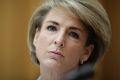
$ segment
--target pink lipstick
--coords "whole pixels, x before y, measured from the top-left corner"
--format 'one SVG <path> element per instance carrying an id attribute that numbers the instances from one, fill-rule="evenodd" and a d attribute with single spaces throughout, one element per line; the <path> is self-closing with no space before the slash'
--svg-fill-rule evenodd
<path id="1" fill-rule="evenodd" d="M 52 53 L 59 56 L 64 57 L 62 53 L 63 52 L 55 51 L 49 51 L 49 53 Z"/>

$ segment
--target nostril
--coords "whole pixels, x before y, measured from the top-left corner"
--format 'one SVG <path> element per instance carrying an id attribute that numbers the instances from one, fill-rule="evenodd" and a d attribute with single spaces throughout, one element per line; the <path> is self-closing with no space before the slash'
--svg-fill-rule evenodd
<path id="1" fill-rule="evenodd" d="M 59 46 L 63 47 L 64 46 L 63 43 Z"/>
<path id="2" fill-rule="evenodd" d="M 56 44 L 57 44 L 56 40 L 55 43 Z"/>
<path id="3" fill-rule="evenodd" d="M 64 43 L 62 42 L 58 42 L 56 41 L 53 43 L 59 47 L 64 47 Z"/>

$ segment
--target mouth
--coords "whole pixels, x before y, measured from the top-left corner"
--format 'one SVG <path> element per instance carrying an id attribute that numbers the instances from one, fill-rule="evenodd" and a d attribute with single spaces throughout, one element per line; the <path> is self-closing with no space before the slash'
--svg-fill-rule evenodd
<path id="1" fill-rule="evenodd" d="M 61 53 L 63 52 L 57 51 L 49 51 L 49 53 L 51 53 L 57 56 L 63 57 L 65 56 Z"/>

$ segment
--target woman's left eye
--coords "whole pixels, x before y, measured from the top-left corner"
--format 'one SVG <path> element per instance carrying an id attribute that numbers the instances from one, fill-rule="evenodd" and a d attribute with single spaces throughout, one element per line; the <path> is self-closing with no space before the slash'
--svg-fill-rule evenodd
<path id="1" fill-rule="evenodd" d="M 55 26 L 51 25 L 49 26 L 47 26 L 47 30 L 50 31 L 57 31 L 57 28 Z"/>
<path id="2" fill-rule="evenodd" d="M 70 36 L 75 39 L 79 39 L 79 34 L 75 32 L 70 32 L 69 35 Z"/>

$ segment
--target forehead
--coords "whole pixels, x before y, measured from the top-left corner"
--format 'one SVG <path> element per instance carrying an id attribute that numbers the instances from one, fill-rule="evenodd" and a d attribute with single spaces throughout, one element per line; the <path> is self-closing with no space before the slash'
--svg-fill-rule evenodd
<path id="1" fill-rule="evenodd" d="M 84 30 L 84 26 L 79 17 L 72 13 L 71 11 L 64 8 L 54 8 L 53 10 L 52 8 L 46 16 L 44 22 L 46 21 L 50 21 L 48 20 L 52 21 L 50 20 L 55 21 L 62 24 L 67 24 L 68 26 L 73 25 L 79 28 L 83 28 Z"/>

